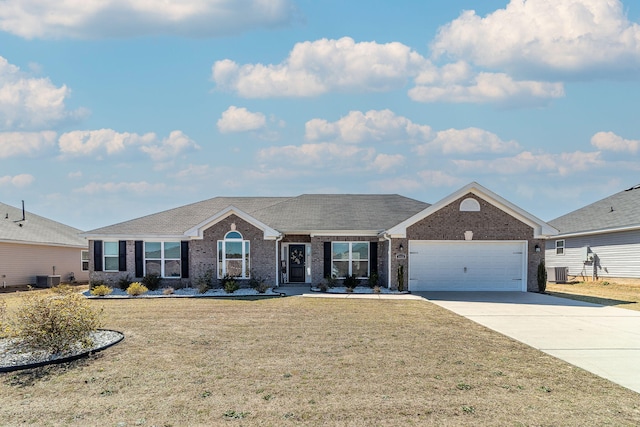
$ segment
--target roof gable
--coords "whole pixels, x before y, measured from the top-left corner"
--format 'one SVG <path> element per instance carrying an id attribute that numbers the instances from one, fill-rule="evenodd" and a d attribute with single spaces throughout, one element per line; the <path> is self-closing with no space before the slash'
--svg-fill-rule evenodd
<path id="1" fill-rule="evenodd" d="M 453 202 L 468 194 L 472 194 L 480 198 L 522 222 L 531 226 L 534 230 L 534 237 L 539 238 L 557 234 L 558 230 L 503 198 L 477 183 L 472 182 L 434 204 L 421 211 L 404 221 L 390 228 L 386 233 L 393 237 L 405 238 L 408 227 L 424 219 Z"/>
<path id="2" fill-rule="evenodd" d="M 280 233 L 252 216 L 233 206 L 228 206 L 228 207 L 218 212 L 214 215 L 191 228 L 184 233 L 187 237 L 199 239 L 203 239 L 204 231 L 214 225 L 231 215 L 235 215 L 263 231 L 265 240 L 273 240 L 280 236 Z"/>

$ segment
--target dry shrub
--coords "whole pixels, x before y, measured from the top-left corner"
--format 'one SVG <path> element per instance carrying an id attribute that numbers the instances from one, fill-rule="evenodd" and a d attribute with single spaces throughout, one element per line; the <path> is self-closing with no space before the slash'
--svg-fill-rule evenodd
<path id="1" fill-rule="evenodd" d="M 110 287 L 105 285 L 101 285 L 94 288 L 90 291 L 91 295 L 96 296 L 103 296 L 110 295 L 113 291 L 114 290 Z"/>
<path id="2" fill-rule="evenodd" d="M 141 295 L 145 293 L 149 290 L 146 286 L 139 282 L 134 282 L 129 285 L 129 286 L 126 291 L 129 295 L 133 296 L 137 296 Z"/>
<path id="3" fill-rule="evenodd" d="M 6 321 L 6 303 L 5 301 L 0 299 L 0 338 L 4 338 L 8 336 L 9 334 L 9 329 L 8 325 Z"/>
<path id="4" fill-rule="evenodd" d="M 23 303 L 16 311 L 12 319 L 13 335 L 27 348 L 34 351 L 43 350 L 52 353 L 67 352 L 80 346 L 85 349 L 92 346 L 91 333 L 97 330 L 102 324 L 101 317 L 102 311 L 93 309 L 85 298 L 79 294 L 63 290 L 52 295 L 40 294 L 26 296 Z"/>
<path id="5" fill-rule="evenodd" d="M 174 294 L 175 291 L 173 287 L 168 287 L 163 289 L 163 295 L 170 295 Z"/>

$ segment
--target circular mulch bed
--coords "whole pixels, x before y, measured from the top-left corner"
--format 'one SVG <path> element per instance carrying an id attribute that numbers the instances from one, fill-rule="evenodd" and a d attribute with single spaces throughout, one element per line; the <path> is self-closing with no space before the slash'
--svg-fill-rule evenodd
<path id="1" fill-rule="evenodd" d="M 91 334 L 94 344 L 91 348 L 83 348 L 75 351 L 62 354 L 52 354 L 44 351 L 36 352 L 29 352 L 21 351 L 13 339 L 0 339 L 0 372 L 10 372 L 19 370 L 36 368 L 41 366 L 68 362 L 82 358 L 110 347 L 118 343 L 124 339 L 124 334 L 120 332 L 106 329 L 101 329 Z"/>

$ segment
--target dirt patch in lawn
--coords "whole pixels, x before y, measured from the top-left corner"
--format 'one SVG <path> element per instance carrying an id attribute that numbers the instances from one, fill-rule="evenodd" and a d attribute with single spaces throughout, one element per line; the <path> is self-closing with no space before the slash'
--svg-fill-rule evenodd
<path id="1" fill-rule="evenodd" d="M 345 425 L 356 426 L 421 425 L 640 425 L 640 401 L 635 393 L 487 329 L 428 302 L 387 300 L 345 300 L 292 297 L 258 301 L 182 300 L 133 300 L 91 301 L 107 313 L 106 326 L 124 332 L 127 338 L 120 344 L 88 360 L 0 376 L 0 425 L 221 425 Z"/>
<path id="2" fill-rule="evenodd" d="M 605 281 L 591 281 L 566 284 L 547 283 L 547 292 L 555 296 L 563 297 L 583 301 L 590 302 L 607 306 L 613 306 L 633 310 L 640 311 L 640 284 L 634 283 L 621 283 Z"/>

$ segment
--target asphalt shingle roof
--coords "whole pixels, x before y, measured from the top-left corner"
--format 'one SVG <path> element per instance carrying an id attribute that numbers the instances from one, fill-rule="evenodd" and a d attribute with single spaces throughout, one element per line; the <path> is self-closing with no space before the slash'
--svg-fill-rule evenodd
<path id="1" fill-rule="evenodd" d="M 558 229 L 561 234 L 583 232 L 640 225 L 640 185 L 638 185 L 610 196 L 594 203 L 550 221 L 549 224 Z"/>
<path id="2" fill-rule="evenodd" d="M 180 235 L 230 206 L 234 206 L 278 231 L 287 232 L 357 230 L 383 230 L 397 224 L 429 206 L 429 204 L 397 195 L 380 195 L 312 194 L 293 197 L 218 197 L 164 211 L 128 221 L 92 230 L 86 233 L 97 235 Z"/>
<path id="3" fill-rule="evenodd" d="M 80 236 L 81 230 L 71 227 L 49 219 L 25 211 L 25 221 L 22 220 L 23 216 L 21 208 L 17 208 L 0 202 L 0 241 L 6 242 L 29 243 L 34 243 L 48 245 L 56 245 L 80 247 L 88 246 L 86 239 Z"/>

